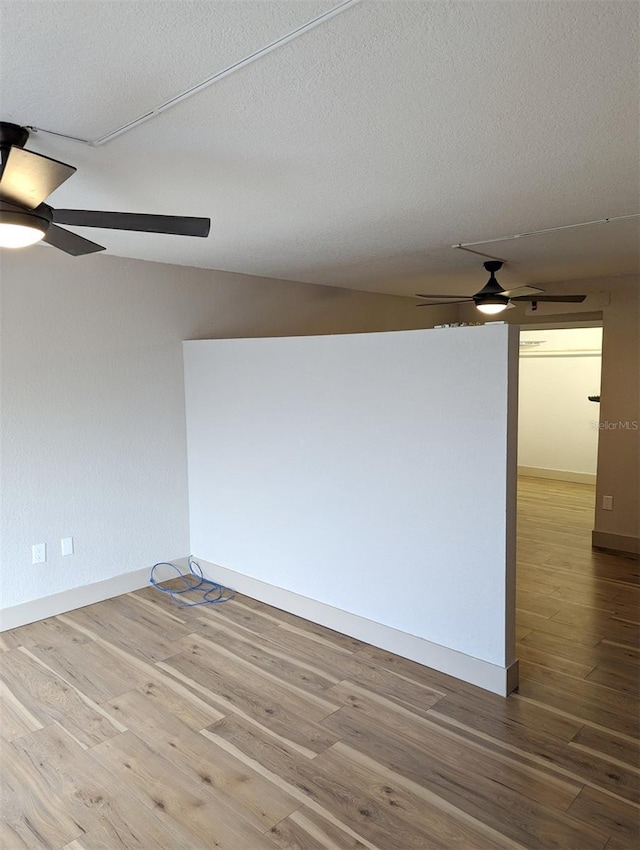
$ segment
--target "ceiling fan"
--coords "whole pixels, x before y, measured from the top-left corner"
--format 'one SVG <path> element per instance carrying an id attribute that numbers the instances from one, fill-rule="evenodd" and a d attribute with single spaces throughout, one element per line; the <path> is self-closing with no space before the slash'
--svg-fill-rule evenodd
<path id="1" fill-rule="evenodd" d="M 29 136 L 29 129 L 12 123 L 0 122 L 0 247 L 18 248 L 34 244 L 41 240 L 73 256 L 79 256 L 104 250 L 104 247 L 59 226 L 60 224 L 111 229 L 205 237 L 210 233 L 210 219 L 204 218 L 83 210 L 55 209 L 43 202 L 49 195 L 76 172 L 75 167 L 24 149 Z"/>
<path id="2" fill-rule="evenodd" d="M 585 301 L 586 295 L 546 295 L 544 290 L 536 287 L 523 286 L 510 290 L 504 290 L 495 278 L 495 274 L 503 265 L 502 261 L 493 260 L 485 262 L 483 266 L 490 274 L 489 280 L 481 290 L 472 296 L 439 295 L 433 294 L 417 294 L 417 297 L 431 299 L 450 299 L 445 301 L 428 301 L 415 306 L 421 307 L 428 306 L 441 306 L 445 304 L 462 304 L 466 302 L 473 302 L 480 311 L 486 314 L 497 314 L 519 302 L 531 302 L 535 310 L 537 302 L 556 302 L 579 303 Z"/>

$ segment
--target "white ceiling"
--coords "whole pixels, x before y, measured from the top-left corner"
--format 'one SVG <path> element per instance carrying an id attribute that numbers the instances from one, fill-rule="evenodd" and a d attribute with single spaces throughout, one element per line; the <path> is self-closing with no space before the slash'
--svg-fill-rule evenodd
<path id="1" fill-rule="evenodd" d="M 201 239 L 73 228 L 106 246 L 109 254 L 400 294 L 426 290 L 474 292 L 486 281 L 481 258 L 449 247 L 453 244 L 639 212 L 639 165 L 638 2 L 562 0 L 534 2 L 364 0 L 152 119 L 97 148 L 43 134 L 33 135 L 27 147 L 78 166 L 78 172 L 50 198 L 53 206 L 206 216 L 213 220 L 210 238 Z M 129 0 L 2 0 L 0 118 L 95 140 L 339 4 L 340 0 L 145 1 Z M 501 282 L 543 282 L 637 272 L 638 220 L 477 247 L 482 251 L 508 260 Z M 74 259 L 88 266 L 100 257 Z"/>

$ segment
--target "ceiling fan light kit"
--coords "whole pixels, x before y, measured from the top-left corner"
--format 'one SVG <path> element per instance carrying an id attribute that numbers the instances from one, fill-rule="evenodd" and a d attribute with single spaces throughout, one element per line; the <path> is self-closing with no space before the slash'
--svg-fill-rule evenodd
<path id="1" fill-rule="evenodd" d="M 483 304 L 476 305 L 478 310 L 488 315 L 494 315 L 498 314 L 507 308 L 508 304 L 496 303 L 485 303 Z"/>
<path id="2" fill-rule="evenodd" d="M 76 172 L 75 167 L 23 148 L 30 136 L 27 128 L 0 121 L 0 248 L 21 248 L 43 241 L 73 256 L 79 256 L 106 250 L 102 246 L 57 225 L 62 224 L 77 226 L 203 237 L 209 236 L 210 219 L 206 218 L 83 210 L 57 210 L 43 202 L 47 197 Z"/>
<path id="3" fill-rule="evenodd" d="M 0 248 L 20 248 L 30 246 L 43 239 L 49 227 L 50 221 L 33 213 L 22 211 L 18 208 L 14 209 L 8 204 L 0 201 Z"/>
<path id="4" fill-rule="evenodd" d="M 489 315 L 495 315 L 505 310 L 509 306 L 508 299 L 505 297 L 495 295 L 487 298 L 479 302 L 476 302 L 477 309 L 482 312 Z"/>

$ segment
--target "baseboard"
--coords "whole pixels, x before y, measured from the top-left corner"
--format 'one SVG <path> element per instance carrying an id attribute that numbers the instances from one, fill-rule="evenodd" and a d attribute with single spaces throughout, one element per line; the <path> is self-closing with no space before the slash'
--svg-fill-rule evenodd
<path id="1" fill-rule="evenodd" d="M 261 581 L 200 559 L 196 559 L 207 577 L 252 598 L 414 661 L 502 696 L 506 696 L 518 686 L 518 661 L 505 668 L 476 658 L 360 616 Z"/>
<path id="2" fill-rule="evenodd" d="M 623 535 L 592 530 L 592 547 L 618 553 L 631 554 L 640 554 L 640 538 L 632 536 Z"/>
<path id="3" fill-rule="evenodd" d="M 523 476 L 547 479 L 556 480 L 595 485 L 596 483 L 596 473 L 586 473 L 552 469 L 518 466 L 518 475 Z"/>
<path id="4" fill-rule="evenodd" d="M 142 588 L 149 583 L 150 567 L 122 574 L 104 580 L 5 608 L 0 610 L 0 631 L 4 631 L 64 613 Z M 188 568 L 188 558 L 173 559 L 172 563 L 183 569 Z"/>

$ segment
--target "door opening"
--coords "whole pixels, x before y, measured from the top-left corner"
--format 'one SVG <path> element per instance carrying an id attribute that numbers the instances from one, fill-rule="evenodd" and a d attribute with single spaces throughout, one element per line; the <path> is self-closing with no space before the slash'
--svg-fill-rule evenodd
<path id="1" fill-rule="evenodd" d="M 521 678 L 542 681 L 553 675 L 549 671 L 581 677 L 587 673 L 585 651 L 572 645 L 575 638 L 595 629 L 602 612 L 595 600 L 602 591 L 596 572 L 591 540 L 594 519 L 599 423 L 599 403 L 588 398 L 600 396 L 602 348 L 602 327 L 530 328 L 521 328 L 519 370 L 518 461 L 518 527 L 516 583 L 516 656 L 520 661 Z"/>

